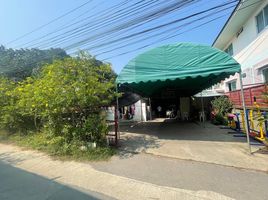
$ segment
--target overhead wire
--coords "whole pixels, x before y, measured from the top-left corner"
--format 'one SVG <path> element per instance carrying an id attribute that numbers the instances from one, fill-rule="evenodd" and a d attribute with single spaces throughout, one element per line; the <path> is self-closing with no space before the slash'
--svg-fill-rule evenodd
<path id="1" fill-rule="evenodd" d="M 103 60 L 107 60 L 112 58 L 120 56 L 137 51 L 150 46 L 156 43 L 170 39 L 187 32 L 191 31 L 204 25 L 212 22 L 218 19 L 225 17 L 225 16 L 231 14 L 229 13 L 227 14 L 225 14 L 208 21 L 187 30 L 174 35 L 173 35 L 166 37 L 161 38 L 156 41 L 153 42 L 147 45 L 145 45 L 141 47 L 133 49 L 134 50 L 127 51 L 123 53 L 117 54 L 118 55 L 108 57 L 103 59 Z M 249 7 L 254 5 L 255 4 L 259 2 L 255 2 L 255 3 L 250 4 L 245 7 L 238 9 L 237 11 L 243 10 Z M 107 52 L 100 52 L 102 53 L 97 54 L 98 57 L 100 55 Z M 118 49 L 113 49 L 113 51 L 117 50 Z"/>
<path id="2" fill-rule="evenodd" d="M 85 6 L 94 0 L 89 0 L 84 3 L 73 9 L 59 16 L 44 24 L 36 28 L 31 31 L 24 34 L 23 35 L 16 38 L 15 39 L 8 42 L 5 44 L 7 45 L 11 44 L 23 38 L 24 38 L 29 35 L 44 28 L 45 27 L 59 20 L 68 15 Z"/>
<path id="3" fill-rule="evenodd" d="M 172 11 L 175 9 L 177 9 L 185 5 L 185 2 L 188 3 L 193 1 L 191 0 L 186 0 L 186 1 L 182 1 L 178 4 L 179 3 L 174 3 L 165 7 L 157 9 L 158 10 L 153 10 L 150 12 L 145 14 L 145 15 L 137 17 L 137 18 L 130 21 L 128 21 L 124 23 L 111 28 L 112 29 L 105 30 L 100 33 L 97 33 L 94 35 L 84 39 L 74 44 L 68 46 L 63 49 L 66 49 L 67 50 L 71 48 L 76 48 L 74 47 L 84 45 L 87 43 L 96 39 L 96 37 L 98 37 L 106 35 L 107 33 L 112 34 L 110 33 L 115 33 L 122 30 L 130 27 L 136 24 L 144 22 L 146 20 L 147 20 L 152 17 L 159 16 L 160 14 L 164 14 Z"/>
<path id="4" fill-rule="evenodd" d="M 201 26 L 201 25 L 200 24 L 200 26 Z"/>
<path id="5" fill-rule="evenodd" d="M 101 11 L 106 13 L 99 15 L 93 15 L 87 18 L 82 19 L 72 25 L 79 25 L 75 27 L 62 33 L 56 35 L 38 43 L 34 44 L 35 45 L 41 45 L 40 48 L 43 45 L 47 45 L 51 44 L 55 45 L 55 41 L 61 41 L 66 38 L 73 39 L 73 36 L 76 35 L 84 33 L 86 33 L 81 31 L 89 30 L 92 32 L 96 30 L 93 30 L 94 27 L 102 25 L 102 24 L 115 19 L 120 15 L 118 14 L 123 15 L 120 17 L 122 17 L 131 9 L 135 8 L 136 5 L 143 2 L 142 0 L 133 4 L 129 5 L 127 4 L 132 1 L 128 0 L 127 0 L 120 3 L 105 10 Z M 80 23 L 86 20 L 90 20 L 80 25 L 78 24 Z M 158 0 L 154 0 L 152 1 L 156 1 Z M 72 35 L 72 38 L 68 38 L 71 37 Z M 121 12 L 124 11 L 123 13 Z"/>
<path id="6" fill-rule="evenodd" d="M 96 42 L 96 39 L 101 37 L 102 35 L 102 38 L 106 37 L 112 33 L 125 29 L 138 23 L 144 22 L 145 19 L 149 20 L 150 15 L 154 14 L 154 15 L 158 14 L 158 15 L 162 13 L 164 9 L 168 9 L 166 8 L 160 8 L 163 10 L 157 9 L 159 10 L 153 10 L 154 6 L 158 6 L 163 4 L 161 2 L 157 3 L 158 1 L 150 1 L 148 5 L 148 1 L 145 6 L 144 2 L 141 6 L 143 6 L 144 7 L 139 7 L 131 8 L 130 10 L 126 10 L 118 16 L 115 18 L 110 17 L 110 20 L 102 23 L 98 23 L 88 29 L 88 27 L 84 27 L 81 29 L 72 33 L 71 35 L 65 36 L 60 40 L 60 44 L 67 41 L 80 38 L 80 37 L 85 35 L 86 36 L 90 33 L 94 32 L 96 34 L 89 36 L 91 37 L 84 39 L 88 41 L 92 41 Z M 129 16 L 131 17 L 136 15 L 140 13 L 142 13 L 142 15 L 138 15 L 138 17 L 127 20 Z M 104 29 L 106 28 L 110 26 L 108 25 L 113 25 L 115 24 L 117 25 L 113 26 L 109 29 Z M 151 12 L 147 13 L 143 11 L 148 10 L 149 7 Z M 176 5 L 172 3 L 172 8 L 176 7 Z M 152 3 L 156 3 L 157 4 L 152 7 Z M 144 1 L 140 1 L 136 3 L 141 3 Z M 81 43 L 85 42 L 82 40 L 83 41 L 78 41 Z M 99 30 L 101 30 L 101 32 L 95 32 Z M 56 41 L 52 41 L 52 43 L 54 42 Z M 79 45 L 78 43 L 75 45 Z"/>
<path id="7" fill-rule="evenodd" d="M 107 9 L 102 9 L 98 11 L 99 13 L 105 11 L 105 14 L 97 17 L 95 13 L 82 19 L 75 21 L 75 22 L 58 29 L 47 34 L 35 40 L 30 41 L 24 45 L 28 44 L 32 44 L 28 47 L 31 47 L 39 45 L 46 44 L 53 39 L 59 38 L 62 39 L 64 35 L 65 34 L 70 33 L 74 31 L 77 31 L 78 28 L 83 26 L 87 24 L 89 24 L 89 22 L 87 22 L 83 24 L 79 25 L 80 23 L 85 21 L 88 20 L 92 19 L 95 24 L 101 20 L 103 20 L 109 16 L 110 18 L 113 13 L 114 15 L 114 10 L 115 10 L 127 4 L 131 0 L 126 0 L 122 2 L 120 2 L 120 3 L 110 7 Z M 80 26 L 77 26 L 72 29 L 51 37 L 44 40 L 43 40 L 40 39 L 43 39 L 50 35 L 52 35 L 56 33 L 74 26 L 76 25 L 78 25 Z M 90 9 L 94 9 L 101 4 L 98 4 L 98 5 Z M 32 43 L 38 40 L 41 40 L 40 42 Z"/>
<path id="8" fill-rule="evenodd" d="M 91 50 L 95 48 L 101 47 L 109 44 L 109 45 L 129 38 L 132 37 L 139 35 L 139 36 L 146 33 L 161 29 L 162 28 L 167 27 L 171 25 L 175 24 L 179 22 L 181 22 L 193 17 L 209 12 L 215 9 L 217 9 L 225 6 L 230 4 L 231 3 L 227 4 L 223 4 L 212 7 L 208 9 L 197 12 L 188 16 L 184 17 L 171 21 L 167 23 L 163 23 L 154 27 L 137 32 L 129 34 L 129 35 L 117 38 L 113 40 L 102 43 L 97 44 L 99 45 L 91 46 L 90 49 L 85 49 L 87 50 Z M 235 1 L 230 2 L 233 3 L 237 1 Z M 64 48 L 67 50 L 68 50 L 68 48 Z"/>
<path id="9" fill-rule="evenodd" d="M 94 14 L 93 13 L 90 17 L 86 17 L 80 20 L 76 20 L 83 16 L 87 14 L 88 14 L 89 11 L 94 10 L 105 2 L 105 0 L 104 0 L 102 1 L 96 5 L 92 7 L 89 8 L 91 9 L 88 9 L 74 18 L 68 21 L 68 22 L 61 26 L 51 32 L 47 33 L 44 35 L 38 37 L 27 42 L 25 42 L 21 44 L 14 47 L 15 48 L 21 47 L 25 47 L 26 46 L 28 48 L 32 47 L 32 44 L 31 46 L 27 46 L 25 45 L 29 45 L 44 38 L 48 36 L 56 33 L 71 27 L 72 26 L 76 24 L 81 21 L 81 22 L 87 20 L 89 18 L 94 16 Z M 73 22 L 75 23 L 72 23 Z"/>

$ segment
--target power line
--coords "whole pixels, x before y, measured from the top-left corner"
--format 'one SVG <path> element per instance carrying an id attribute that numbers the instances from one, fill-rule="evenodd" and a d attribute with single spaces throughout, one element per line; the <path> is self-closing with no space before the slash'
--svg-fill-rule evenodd
<path id="1" fill-rule="evenodd" d="M 62 35 L 61 34 L 56 36 L 56 38 L 51 38 L 55 40 L 51 40 L 50 43 L 54 45 L 57 41 L 56 45 L 57 45 L 61 44 L 70 40 L 77 39 L 84 35 L 87 36 L 89 32 L 90 33 L 95 32 L 98 30 L 102 30 L 104 28 L 103 32 L 99 32 L 92 36 L 91 37 L 92 40 L 98 38 L 96 37 L 100 37 L 100 33 L 103 36 L 107 34 L 108 36 L 113 31 L 114 31 L 112 26 L 111 30 L 104 29 L 110 25 L 113 25 L 123 21 L 125 23 L 118 25 L 117 24 L 114 28 L 118 29 L 119 31 L 120 26 L 130 26 L 129 21 L 126 21 L 127 17 L 131 16 L 144 11 L 148 9 L 152 10 L 152 3 L 156 3 L 158 1 L 151 1 L 143 3 L 143 0 L 140 1 L 130 6 L 125 10 L 123 9 L 118 11 L 117 15 L 110 16 L 108 17 L 108 21 L 104 21 L 100 23 L 96 23 L 96 22 L 92 24 L 90 22 L 86 24 L 82 27 L 66 32 Z M 134 24 L 134 20 L 138 18 L 131 19 Z M 160 5 L 162 5 L 159 3 L 153 6 Z M 141 3 L 143 4 L 139 5 L 137 5 Z M 67 36 L 65 35 L 67 32 Z M 60 38 L 59 40 L 57 39 Z"/>
<path id="2" fill-rule="evenodd" d="M 165 37 L 162 38 L 157 40 L 158 41 L 152 42 L 150 43 L 141 47 L 133 49 L 129 51 L 112 56 L 102 59 L 103 61 L 108 60 L 112 58 L 113 58 L 124 55 L 140 50 L 141 50 L 147 47 L 151 47 L 150 46 L 159 42 L 167 40 L 178 36 L 191 31 L 207 24 L 217 20 L 226 16 L 227 15 L 222 15 L 220 16 L 215 18 L 201 24 L 189 29 L 171 36 Z"/>
<path id="3" fill-rule="evenodd" d="M 154 42 L 149 45 L 143 46 L 146 47 L 152 45 L 158 42 L 159 42 L 172 38 L 176 36 L 181 35 L 181 33 L 174 36 L 172 34 L 173 34 L 179 30 L 181 29 L 179 28 L 184 28 L 186 26 L 190 25 L 195 22 L 202 20 L 211 16 L 212 15 L 206 15 L 206 16 L 196 19 L 190 22 L 185 23 L 177 27 L 176 26 L 176 30 L 170 29 L 167 31 L 173 31 L 169 36 L 165 37 L 163 37 Z M 104 51 L 101 52 L 96 55 L 97 56 L 98 56 L 112 52 L 130 45 L 139 43 L 151 38 L 154 37 L 162 35 L 167 32 L 165 31 L 155 34 L 152 37 L 151 35 L 145 38 L 143 38 L 137 41 L 134 41 L 130 43 L 120 46 L 116 48 L 111 49 Z M 221 15 L 220 17 L 216 17 L 214 21 L 214 19 L 209 21 L 210 22 L 215 21 L 215 20 L 223 17 L 227 15 Z M 200 27 L 200 25 L 199 24 L 196 28 Z M 201 25 L 207 24 L 207 22 L 203 24 Z M 182 32 L 185 33 L 185 32 L 186 31 Z M 170 35 L 171 35 L 173 36 L 171 37 Z M 216 14 L 218 13 L 213 13 Z"/>
<path id="4" fill-rule="evenodd" d="M 106 51 L 103 51 L 97 54 L 97 56 L 111 52 L 122 48 L 130 45 L 145 41 L 146 39 L 150 39 L 152 37 L 156 37 L 166 32 L 164 30 L 163 32 L 153 35 L 146 37 L 148 38 L 143 38 L 140 40 L 129 43 L 125 45 L 120 46 L 116 48 L 111 49 Z M 164 41 L 165 40 L 170 39 L 177 36 L 182 34 L 183 33 L 190 31 L 199 27 L 200 27 L 200 25 L 199 25 L 195 27 L 178 34 L 171 36 L 164 37 L 148 45 L 143 46 L 142 48 L 138 48 L 134 50 L 139 50 L 147 47 L 158 42 Z M 175 29 L 184 27 L 202 19 L 209 17 L 210 14 L 192 21 L 181 25 L 179 27 L 175 27 L 177 28 Z M 211 22 L 223 17 L 227 15 L 228 14 L 223 14 L 225 15 L 222 15 L 202 24 L 201 25 L 201 26 Z M 239 11 L 243 10 L 245 9 L 257 3 L 257 2 L 251 4 L 241 8 L 236 11 Z M 233 7 L 232 5 L 231 7 L 217 11 L 216 10 L 214 14 L 216 14 L 218 11 L 219 13 L 225 10 L 227 10 Z M 132 51 L 125 52 L 118 55 L 124 55 L 133 52 L 133 49 Z M 103 59 L 106 60 L 110 58 L 116 57 L 118 56 L 113 56 L 111 57 Z M 168 32 L 173 30 L 171 29 L 170 29 L 166 31 Z M 177 31 L 176 29 L 175 32 Z M 172 35 L 171 33 L 170 35 Z"/>
<path id="5" fill-rule="evenodd" d="M 17 41 L 37 31 L 38 31 L 43 28 L 51 24 L 68 15 L 73 12 L 74 12 L 79 9 L 85 6 L 92 1 L 94 0 L 90 0 L 77 7 L 71 10 L 56 18 L 55 18 L 52 20 L 38 27 L 27 33 L 23 34 L 23 35 L 18 37 L 11 41 L 7 42 L 7 46 L 8 45 L 15 42 L 16 41 Z"/>
<path id="6" fill-rule="evenodd" d="M 164 23 L 160 25 L 147 29 L 137 32 L 133 33 L 129 35 L 117 38 L 111 41 L 104 42 L 94 46 L 91 46 L 91 48 L 85 50 L 90 50 L 115 43 L 119 41 L 121 41 L 132 37 L 139 36 L 143 34 L 147 33 L 164 28 L 177 23 L 180 22 L 184 21 L 193 17 L 206 13 L 214 10 L 225 6 L 233 3 L 238 1 L 233 1 L 227 4 L 223 4 L 215 6 L 210 8 L 193 14 L 188 16 L 177 19 L 167 23 Z M 68 48 L 65 49 L 69 50 Z"/>
<path id="7" fill-rule="evenodd" d="M 24 47 L 22 46 L 28 45 L 32 43 L 42 39 L 48 36 L 63 30 L 70 27 L 70 26 L 74 26 L 72 25 L 77 23 L 69 23 L 75 21 L 79 18 L 85 15 L 86 13 L 87 15 L 89 11 L 93 9 L 94 10 L 99 6 L 105 2 L 105 0 L 101 2 L 89 9 L 77 16 L 71 20 L 67 21 L 69 22 L 65 24 L 64 25 L 57 28 L 57 29 L 42 36 L 34 39 L 25 43 L 18 45 L 13 48 L 15 48 Z M 81 19 L 81 21 L 82 21 L 86 20 L 88 17 Z M 25 47 L 28 48 L 32 46 L 30 46 Z M 92 14 L 91 17 L 93 16 Z"/>
<path id="8" fill-rule="evenodd" d="M 188 6 L 186 6 L 190 8 L 186 9 L 186 7 L 184 10 L 180 11 L 180 15 L 181 14 L 194 10 L 193 9 L 199 8 L 205 5 L 204 4 L 201 0 L 199 0 L 194 3 L 195 4 L 197 4 L 193 7 L 192 5 L 192 7 Z M 133 41 L 134 38 L 131 38 L 125 41 L 121 42 L 120 42 L 111 46 L 113 46 L 114 49 L 114 47 L 125 43 L 125 42 L 128 43 L 125 45 L 123 46 L 128 46 L 126 45 L 129 44 L 130 44 L 130 45 L 134 43 L 135 42 L 129 43 L 127 42 Z M 98 56 L 99 52 L 101 52 L 105 50 L 108 50 L 112 47 L 106 46 L 108 47 L 99 48 L 95 51 L 93 52 L 97 53 L 96 56 Z M 173 16 L 168 16 L 168 18 L 163 19 L 166 21 L 168 21 L 175 17 Z M 150 25 L 154 26 L 160 22 L 155 22 Z M 149 38 L 150 36 L 146 38 L 145 39 L 145 40 Z M 177 16 L 177 13 L 173 13 L 176 14 Z M 128 31 L 127 29 L 126 31 Z M 201 4 L 198 4 L 199 3 Z"/>
<path id="9" fill-rule="evenodd" d="M 52 35 L 56 33 L 74 26 L 81 23 L 82 22 L 89 19 L 93 19 L 94 21 L 95 22 L 100 19 L 97 18 L 95 13 L 82 19 L 80 20 L 76 20 L 82 15 L 80 15 L 77 17 L 75 17 L 76 22 L 69 24 L 65 24 L 64 26 L 60 27 L 56 30 L 48 33 L 43 36 L 40 37 L 23 44 L 24 45 L 26 45 L 31 44 L 33 45 L 28 46 L 31 47 L 38 45 L 42 45 L 41 44 L 50 40 L 58 37 L 62 38 L 62 35 L 71 31 L 68 31 L 62 34 L 62 33 L 58 35 L 52 37 L 42 41 L 42 39 L 46 38 L 48 36 Z M 111 10 L 117 9 L 117 8 L 121 7 L 130 1 L 131 0 L 127 0 L 108 8 Z M 102 1 L 95 6 L 91 8 L 90 9 L 90 10 L 94 9 L 94 10 L 103 3 L 107 1 Z M 109 11 L 108 13 L 106 8 L 102 10 L 98 11 L 100 13 L 105 11 L 105 16 L 109 15 Z M 77 30 L 77 27 L 75 27 L 75 28 L 71 30 Z M 88 13 L 90 11 L 88 10 L 84 13 Z M 37 42 L 38 40 L 41 40 L 41 41 Z"/>
<path id="10" fill-rule="evenodd" d="M 75 47 L 87 44 L 87 43 L 103 36 L 106 36 L 108 32 L 109 34 L 118 32 L 119 31 L 123 30 L 132 26 L 136 24 L 141 23 L 151 18 L 152 17 L 156 17 L 162 14 L 162 13 L 165 14 L 170 12 L 174 10 L 174 9 L 178 9 L 185 5 L 185 4 L 190 3 L 193 1 L 191 0 L 185 0 L 187 1 L 182 1 L 179 3 L 176 2 L 169 5 L 166 5 L 165 7 L 157 9 L 131 20 L 132 21 L 127 21 L 124 23 L 117 26 L 111 28 L 107 30 L 102 31 L 101 33 L 97 33 L 94 35 L 87 38 L 65 47 L 66 50 L 68 50 Z"/>

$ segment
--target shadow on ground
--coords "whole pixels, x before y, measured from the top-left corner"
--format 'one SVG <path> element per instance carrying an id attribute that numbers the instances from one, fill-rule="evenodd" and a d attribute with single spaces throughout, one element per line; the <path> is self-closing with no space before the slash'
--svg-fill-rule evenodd
<path id="1" fill-rule="evenodd" d="M 122 135 L 126 133 L 134 133 L 138 135 L 145 135 L 154 136 L 159 139 L 178 140 L 191 140 L 206 141 L 241 142 L 246 142 L 245 138 L 234 137 L 230 134 L 228 134 L 228 130 L 222 129 L 218 126 L 216 126 L 208 122 L 204 123 L 196 122 L 185 122 L 167 119 L 166 119 L 161 122 L 147 122 L 135 124 L 131 126 L 130 125 L 126 126 L 120 126 L 120 130 Z"/>
<path id="2" fill-rule="evenodd" d="M 229 143 L 233 142 L 237 143 L 246 143 L 246 137 L 233 137 L 233 135 L 228 133 L 229 130 L 223 129 L 208 122 L 204 123 L 196 122 L 184 122 L 171 119 L 160 119 L 141 123 L 126 124 L 120 125 L 120 150 L 119 156 L 122 158 L 127 158 L 133 156 L 133 152 L 137 153 L 140 152 L 144 152 L 148 149 L 157 149 L 162 147 L 162 145 L 165 145 L 165 141 L 176 141 L 181 142 L 185 141 L 184 144 L 186 144 L 189 142 L 218 142 Z M 177 144 L 179 145 L 183 143 Z"/>
<path id="3" fill-rule="evenodd" d="M 19 199 L 22 200 L 55 200 L 62 199 L 66 200 L 70 199 L 71 200 L 75 199 L 84 200 L 109 199 L 102 195 L 98 193 L 92 192 L 85 192 L 79 189 L 69 187 L 61 184 L 57 182 L 53 179 L 48 179 L 25 171 L 14 167 L 0 160 L 0 199 L 4 199 L 15 200 Z"/>

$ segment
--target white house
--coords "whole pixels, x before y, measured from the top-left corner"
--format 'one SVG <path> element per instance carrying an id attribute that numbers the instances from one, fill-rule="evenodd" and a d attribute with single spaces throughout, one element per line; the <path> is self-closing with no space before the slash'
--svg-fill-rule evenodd
<path id="1" fill-rule="evenodd" d="M 268 82 L 268 0 L 241 0 L 229 18 L 214 42 L 213 46 L 226 52 L 233 56 L 241 65 L 243 77 L 243 83 L 244 87 L 250 87 L 262 83 Z M 222 89 L 227 92 L 240 89 L 240 86 L 238 74 L 236 74 L 223 81 L 221 85 Z"/>

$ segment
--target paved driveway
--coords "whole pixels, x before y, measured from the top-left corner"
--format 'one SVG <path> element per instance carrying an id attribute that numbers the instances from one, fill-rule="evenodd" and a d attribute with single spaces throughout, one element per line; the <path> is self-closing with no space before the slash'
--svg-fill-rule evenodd
<path id="1" fill-rule="evenodd" d="M 184 122 L 179 122 L 172 120 L 158 119 L 153 121 L 129 125 L 123 125 L 120 127 L 121 133 L 121 147 L 124 151 L 137 152 L 144 152 L 156 155 L 182 159 L 192 160 L 218 164 L 228 166 L 266 171 L 268 171 L 268 155 L 256 151 L 261 147 L 253 147 L 254 154 L 249 155 L 247 147 L 246 138 L 244 137 L 233 137 L 232 134 L 228 134 L 229 130 L 220 128 L 209 123 L 201 124 L 202 123 Z"/>

